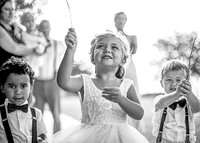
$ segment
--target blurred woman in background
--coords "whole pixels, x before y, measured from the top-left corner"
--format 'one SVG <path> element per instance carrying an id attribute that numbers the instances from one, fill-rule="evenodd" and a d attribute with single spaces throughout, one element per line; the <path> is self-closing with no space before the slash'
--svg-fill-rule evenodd
<path id="1" fill-rule="evenodd" d="M 32 54 L 36 54 L 36 47 L 31 47 L 27 48 L 27 47 L 24 43 L 21 34 L 22 31 L 20 29 L 17 25 L 17 24 L 12 21 L 14 21 L 15 3 L 13 0 L 1 0 L 0 3 L 0 58 L 0 65 L 1 65 L 8 59 L 12 56 L 18 57 L 22 57 L 26 55 Z M 0 99 L 0 104 L 5 102 L 4 101 L 5 97 L 0 93 L 1 98 Z"/>

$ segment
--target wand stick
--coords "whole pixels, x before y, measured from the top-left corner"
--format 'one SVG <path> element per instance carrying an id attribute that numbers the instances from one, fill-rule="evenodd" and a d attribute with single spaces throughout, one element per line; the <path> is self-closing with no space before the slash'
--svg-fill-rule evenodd
<path id="1" fill-rule="evenodd" d="M 195 47 L 194 45 L 196 40 L 196 36 L 193 41 L 191 52 L 189 56 L 189 60 L 188 67 L 190 70 L 191 63 L 191 59 L 193 51 Z M 189 79 L 189 73 L 186 78 L 188 81 Z"/>

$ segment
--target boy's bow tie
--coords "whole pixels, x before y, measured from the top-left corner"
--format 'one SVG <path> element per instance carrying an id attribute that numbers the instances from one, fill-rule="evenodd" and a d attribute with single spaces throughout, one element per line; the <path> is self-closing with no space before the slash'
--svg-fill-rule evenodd
<path id="1" fill-rule="evenodd" d="M 186 99 L 180 99 L 182 100 L 172 103 L 169 107 L 173 110 L 175 110 L 177 106 L 178 103 L 179 105 L 179 106 L 183 108 L 186 104 Z"/>
<path id="2" fill-rule="evenodd" d="M 23 105 L 19 106 L 18 106 L 14 104 L 8 103 L 8 113 L 10 113 L 16 110 L 20 110 L 26 113 L 28 112 L 28 104 Z"/>

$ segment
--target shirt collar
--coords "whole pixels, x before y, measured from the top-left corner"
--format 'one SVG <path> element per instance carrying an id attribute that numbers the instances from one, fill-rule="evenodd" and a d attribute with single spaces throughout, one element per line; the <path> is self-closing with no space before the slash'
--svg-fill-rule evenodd
<path id="1" fill-rule="evenodd" d="M 4 102 L 7 107 L 8 103 L 13 103 L 6 98 L 5 102 Z M 20 105 L 23 105 L 28 104 L 28 103 L 27 99 L 23 104 Z"/>

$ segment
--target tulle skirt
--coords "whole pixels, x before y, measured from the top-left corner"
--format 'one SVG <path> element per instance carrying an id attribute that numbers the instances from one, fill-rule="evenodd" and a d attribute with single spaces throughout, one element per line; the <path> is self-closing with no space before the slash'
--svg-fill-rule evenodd
<path id="1" fill-rule="evenodd" d="M 76 128 L 70 129 L 62 130 L 54 135 L 53 138 L 53 143 L 149 143 L 147 139 L 138 131 L 133 127 L 127 124 L 113 125 L 105 125 L 101 124 L 89 125 L 85 125 L 81 124 L 75 127 Z"/>

